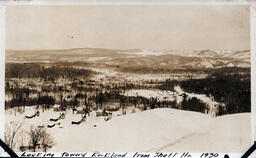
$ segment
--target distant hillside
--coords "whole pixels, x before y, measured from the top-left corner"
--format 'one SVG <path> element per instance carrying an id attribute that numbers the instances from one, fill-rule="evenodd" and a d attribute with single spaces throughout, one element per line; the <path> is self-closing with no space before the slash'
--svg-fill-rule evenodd
<path id="1" fill-rule="evenodd" d="M 201 50 L 203 51 L 199 51 L 197 55 L 203 57 L 213 57 L 218 55 L 219 54 L 214 51 L 208 50 Z"/>
<path id="2" fill-rule="evenodd" d="M 144 50 L 136 49 L 122 50 L 114 49 L 92 48 L 76 48 L 78 49 L 55 50 L 49 50 L 9 51 L 6 52 L 6 62 L 24 63 L 31 62 L 53 63 L 58 62 L 83 62 L 90 63 L 96 65 L 100 65 L 120 67 L 124 68 L 131 67 L 143 67 L 152 68 L 150 67 L 165 69 L 188 68 L 209 68 L 232 67 L 250 67 L 250 50 L 238 51 L 224 51 L 218 52 L 210 50 L 192 51 L 185 51 L 163 50 L 158 51 L 154 50 Z"/>

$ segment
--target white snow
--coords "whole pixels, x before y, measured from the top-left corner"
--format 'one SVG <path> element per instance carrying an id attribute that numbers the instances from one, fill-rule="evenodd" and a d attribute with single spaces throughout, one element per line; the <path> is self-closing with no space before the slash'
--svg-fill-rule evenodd
<path id="1" fill-rule="evenodd" d="M 83 122 L 79 125 L 71 125 L 71 121 L 76 121 L 81 119 L 81 115 L 72 114 L 72 110 L 67 110 L 65 119 L 59 121 L 62 123 L 52 128 L 47 128 L 47 130 L 54 139 L 56 145 L 49 150 L 54 152 L 63 151 L 75 152 L 82 151 L 141 151 L 153 152 L 156 151 L 183 151 L 200 152 L 204 151 L 211 152 L 244 152 L 250 145 L 250 113 L 243 113 L 213 118 L 207 115 L 201 113 L 165 108 L 155 109 L 142 112 L 131 113 L 128 108 L 127 115 L 120 115 L 122 111 L 113 112 L 112 120 L 104 121 L 103 117 L 96 117 L 95 112 L 91 113 L 89 117 L 86 118 L 86 122 Z M 40 116 L 32 119 L 24 119 L 24 114 L 10 115 L 13 109 L 5 110 L 6 116 L 6 123 L 8 124 L 12 121 L 23 120 L 23 130 L 27 131 L 31 125 L 46 125 L 51 123 L 49 120 L 55 112 L 51 110 L 43 112 L 40 109 Z M 33 108 L 28 108 L 25 110 L 35 110 Z M 30 139 L 26 138 L 27 142 Z"/>
<path id="2" fill-rule="evenodd" d="M 91 57 L 86 60 L 88 61 L 93 62 L 106 59 L 110 60 L 112 58 L 104 57 Z"/>
<path id="3" fill-rule="evenodd" d="M 204 94 L 202 94 L 188 93 L 183 91 L 180 86 L 176 86 L 175 85 L 174 90 L 180 94 L 185 94 L 189 97 L 187 98 L 192 98 L 194 97 L 198 99 L 207 105 L 208 105 L 209 111 L 208 113 L 212 116 L 216 116 L 216 112 L 218 111 L 217 108 L 218 110 L 218 106 L 222 106 L 225 107 L 225 104 L 214 101 L 214 99 L 209 97 Z"/>
<path id="4" fill-rule="evenodd" d="M 84 107 L 81 107 L 81 106 L 77 108 L 77 111 L 83 111 Z"/>
<path id="5" fill-rule="evenodd" d="M 224 104 L 214 101 L 214 99 L 207 96 L 203 94 L 188 93 L 184 91 L 179 87 L 181 86 L 175 86 L 174 89 L 176 91 L 166 91 L 154 89 L 135 89 L 129 90 L 124 93 L 125 96 L 135 96 L 133 97 L 141 96 L 149 99 L 152 98 L 157 98 L 159 102 L 160 101 L 176 101 L 177 104 L 179 104 L 182 102 L 183 98 L 182 94 L 186 94 L 188 98 L 192 98 L 194 97 L 198 99 L 204 103 L 208 106 L 209 110 L 208 114 L 209 114 L 212 116 L 216 116 L 216 112 L 217 112 L 219 107 L 217 106 L 221 106 L 225 107 L 225 104 Z"/>
<path id="6" fill-rule="evenodd" d="M 134 90 L 130 90 L 126 91 L 124 95 L 129 96 L 135 96 L 133 97 L 141 96 L 149 99 L 152 98 L 158 98 L 159 101 L 174 101 L 176 97 L 175 96 L 176 93 L 171 91 L 165 91 L 157 90 L 153 89 L 155 90 L 143 89 L 132 89 Z"/>
<path id="7" fill-rule="evenodd" d="M 130 55 L 130 54 L 142 56 L 159 56 L 169 54 L 166 52 L 157 51 L 145 50 L 141 50 L 143 51 L 133 52 L 118 52 L 118 54 L 126 54 Z"/>
<path id="8" fill-rule="evenodd" d="M 229 63 L 228 65 L 227 63 L 227 67 L 234 67 L 234 64 L 233 63 Z"/>
<path id="9" fill-rule="evenodd" d="M 56 104 L 52 107 L 55 108 L 60 108 L 60 105 L 58 104 Z"/>

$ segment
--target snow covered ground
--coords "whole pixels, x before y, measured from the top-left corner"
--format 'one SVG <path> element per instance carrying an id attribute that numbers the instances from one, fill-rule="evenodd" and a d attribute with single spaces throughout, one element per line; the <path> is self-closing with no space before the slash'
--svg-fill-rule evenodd
<path id="1" fill-rule="evenodd" d="M 250 113 L 245 113 L 229 115 L 214 118 L 201 113 L 165 108 L 149 110 L 143 112 L 137 111 L 133 114 L 129 108 L 126 115 L 121 115 L 121 111 L 114 112 L 111 120 L 105 121 L 103 117 L 96 117 L 94 112 L 83 122 L 79 125 L 71 125 L 71 121 L 76 121 L 80 119 L 81 115 L 72 114 L 72 110 L 67 110 L 65 119 L 59 121 L 61 124 L 47 130 L 54 139 L 56 145 L 49 150 L 54 152 L 63 151 L 76 152 L 83 151 L 141 151 L 152 152 L 159 151 L 172 152 L 170 151 L 213 152 L 244 152 L 250 145 Z M 40 108 L 40 116 L 32 119 L 24 119 L 25 113 L 21 114 L 17 113 L 15 117 L 13 108 L 5 111 L 6 120 L 6 124 L 17 121 L 23 120 L 23 130 L 29 130 L 30 125 L 42 125 L 46 126 L 50 123 L 49 119 L 58 117 L 59 113 L 54 112 L 51 110 L 43 112 Z M 26 108 L 26 113 L 31 113 L 35 107 Z"/>
<path id="2" fill-rule="evenodd" d="M 225 108 L 225 104 L 224 103 L 220 103 L 213 100 L 215 99 L 209 97 L 204 94 L 198 94 L 192 93 L 188 93 L 182 90 L 181 87 L 177 86 L 173 88 L 175 89 L 174 90 L 179 94 L 185 94 L 189 97 L 187 98 L 192 98 L 194 97 L 198 99 L 207 105 L 209 109 L 209 112 L 208 112 L 210 115 L 215 117 L 219 107 L 217 106 L 221 106 Z"/>
<path id="3" fill-rule="evenodd" d="M 183 94 L 186 94 L 188 98 L 192 98 L 194 97 L 198 99 L 204 103 L 209 109 L 209 110 L 208 114 L 215 117 L 217 112 L 218 112 L 218 106 L 223 106 L 225 109 L 225 104 L 224 104 L 214 101 L 214 99 L 207 96 L 203 94 L 199 94 L 191 93 L 186 92 L 181 89 L 180 86 L 175 86 L 174 89 L 176 91 L 167 91 L 155 89 L 135 89 L 129 90 L 124 93 L 125 96 L 132 96 L 136 97 L 137 96 L 141 96 L 149 99 L 152 98 L 156 98 L 160 101 L 176 101 L 177 104 L 181 103 L 183 99 Z"/>
<path id="4" fill-rule="evenodd" d="M 155 90 L 143 89 L 134 89 L 126 91 L 124 95 L 127 96 L 135 96 L 133 97 L 141 96 L 149 99 L 152 98 L 158 98 L 160 102 L 161 101 L 174 101 L 176 97 L 176 93 L 171 91 L 165 91 L 154 89 Z"/>

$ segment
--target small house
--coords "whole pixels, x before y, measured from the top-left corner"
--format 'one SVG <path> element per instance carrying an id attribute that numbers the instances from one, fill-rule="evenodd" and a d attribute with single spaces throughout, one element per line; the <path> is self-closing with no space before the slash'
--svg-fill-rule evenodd
<path id="1" fill-rule="evenodd" d="M 62 111 L 61 110 L 61 105 L 55 104 L 53 107 L 54 112 Z"/>
<path id="2" fill-rule="evenodd" d="M 105 106 L 105 109 L 108 111 L 118 111 L 120 109 L 120 105 L 116 104 L 112 105 L 109 105 Z"/>
<path id="3" fill-rule="evenodd" d="M 81 106 L 77 108 L 77 114 L 86 114 L 86 112 L 85 107 L 81 107 Z"/>

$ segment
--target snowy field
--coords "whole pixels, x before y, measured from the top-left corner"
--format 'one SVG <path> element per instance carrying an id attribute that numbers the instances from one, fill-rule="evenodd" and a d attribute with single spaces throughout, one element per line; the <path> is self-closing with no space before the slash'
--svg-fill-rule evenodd
<path id="1" fill-rule="evenodd" d="M 165 91 L 154 89 L 155 90 L 143 89 L 134 89 L 126 91 L 124 95 L 127 96 L 135 96 L 133 97 L 141 96 L 149 99 L 152 98 L 158 98 L 159 101 L 174 101 L 176 97 L 177 96 L 175 92 L 169 91 Z"/>
<path id="2" fill-rule="evenodd" d="M 225 104 L 214 101 L 214 99 L 209 97 L 204 94 L 202 94 L 188 93 L 182 90 L 179 86 L 175 86 L 174 89 L 176 91 L 167 91 L 155 89 L 150 89 L 152 90 L 146 89 L 135 89 L 129 90 L 124 93 L 125 96 L 131 96 L 135 97 L 140 96 L 150 99 L 151 98 L 157 98 L 159 102 L 160 101 L 176 101 L 177 105 L 178 104 L 182 103 L 183 97 L 182 95 L 186 94 L 188 98 L 192 98 L 194 97 L 198 99 L 206 105 L 209 109 L 209 110 L 208 114 L 214 117 L 215 117 L 218 110 L 218 106 L 222 106 L 225 107 Z"/>
<path id="3" fill-rule="evenodd" d="M 104 117 L 96 117 L 94 110 L 90 116 L 86 118 L 86 122 L 83 122 L 79 125 L 71 125 L 71 121 L 77 121 L 81 119 L 81 115 L 73 114 L 71 110 L 67 110 L 65 119 L 61 120 L 60 124 L 52 128 L 47 128 L 47 132 L 54 138 L 55 145 L 49 150 L 54 152 L 63 151 L 75 152 L 84 151 L 140 151 L 151 152 L 162 151 L 169 152 L 173 151 L 210 152 L 244 152 L 250 145 L 250 113 L 245 113 L 229 115 L 214 118 L 201 113 L 165 108 L 155 109 L 142 112 L 138 111 L 132 114 L 132 109 L 127 109 L 127 115 L 121 115 L 121 111 L 114 112 L 111 120 L 105 122 Z M 14 114 L 14 109 L 5 110 L 6 122 L 7 124 L 18 121 L 23 121 L 22 129 L 25 131 L 29 130 L 31 125 L 37 126 L 40 125 L 46 126 L 51 123 L 49 119 L 58 117 L 59 113 L 52 110 L 42 112 L 40 108 L 40 116 L 32 119 L 26 119 L 25 116 L 34 111 L 36 107 L 26 108 L 26 113 L 20 114 L 18 113 Z"/>

